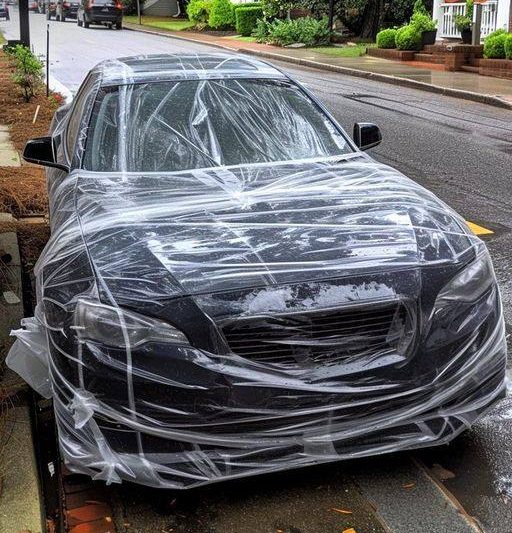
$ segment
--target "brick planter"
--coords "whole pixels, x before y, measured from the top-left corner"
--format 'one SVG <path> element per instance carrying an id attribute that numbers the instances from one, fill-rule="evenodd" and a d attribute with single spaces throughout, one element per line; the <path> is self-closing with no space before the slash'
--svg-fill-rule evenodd
<path id="1" fill-rule="evenodd" d="M 368 48 L 367 51 L 368 55 L 385 59 L 393 60 L 398 61 L 413 61 L 416 53 L 415 51 L 405 51 L 393 49 Z"/>
<path id="2" fill-rule="evenodd" d="M 478 64 L 479 74 L 481 75 L 497 77 L 501 78 L 512 79 L 512 59 L 479 59 Z"/>

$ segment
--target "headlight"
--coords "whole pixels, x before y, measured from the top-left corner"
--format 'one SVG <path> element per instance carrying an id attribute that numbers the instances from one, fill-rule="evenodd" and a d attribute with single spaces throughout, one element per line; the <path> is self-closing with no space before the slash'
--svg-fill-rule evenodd
<path id="1" fill-rule="evenodd" d="M 189 344 L 187 339 L 183 332 L 160 320 L 147 317 L 133 312 L 91 301 L 83 300 L 78 300 L 74 316 L 74 328 L 79 339 L 92 341 L 115 347 L 136 347 L 148 342 L 160 342 L 178 344 Z"/>
<path id="2" fill-rule="evenodd" d="M 436 302 L 435 307 L 439 309 L 455 303 L 470 303 L 475 302 L 490 289 L 495 282 L 495 278 L 491 260 L 487 251 L 484 249 L 479 254 L 477 258 L 447 283 L 441 290 L 438 295 Z"/>

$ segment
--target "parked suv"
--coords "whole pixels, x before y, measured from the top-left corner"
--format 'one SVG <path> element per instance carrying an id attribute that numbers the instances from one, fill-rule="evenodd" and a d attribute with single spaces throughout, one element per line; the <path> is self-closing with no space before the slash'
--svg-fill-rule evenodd
<path id="1" fill-rule="evenodd" d="M 74 1 L 70 2 L 65 0 L 59 0 L 55 1 L 51 1 L 47 2 L 46 7 L 46 17 L 49 21 L 53 15 L 57 21 L 64 21 L 68 18 L 76 18 L 79 5 L 79 1 Z"/>
<path id="2" fill-rule="evenodd" d="M 123 5 L 117 0 L 81 0 L 80 3 L 77 16 L 77 22 L 78 26 L 82 26 L 88 28 L 90 24 L 97 24 L 107 26 L 111 28 L 122 29 L 122 13 Z"/>

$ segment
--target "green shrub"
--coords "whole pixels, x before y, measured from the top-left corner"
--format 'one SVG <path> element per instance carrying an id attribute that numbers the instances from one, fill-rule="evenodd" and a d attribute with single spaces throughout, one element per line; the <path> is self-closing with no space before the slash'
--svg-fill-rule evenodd
<path id="1" fill-rule="evenodd" d="M 428 11 L 425 6 L 423 2 L 423 0 L 417 0 L 414 2 L 413 11 L 413 15 L 415 14 L 419 14 L 428 15 Z"/>
<path id="2" fill-rule="evenodd" d="M 504 46 L 505 51 L 505 55 L 507 59 L 512 59 L 512 33 L 510 33 L 506 36 Z"/>
<path id="3" fill-rule="evenodd" d="M 15 69 L 12 78 L 15 84 L 21 88 L 24 100 L 28 103 L 36 93 L 37 87 L 43 83 L 43 63 L 33 54 L 29 48 L 23 45 L 16 45 L 11 54 L 14 64 Z"/>
<path id="4" fill-rule="evenodd" d="M 505 58 L 505 43 L 507 36 L 507 32 L 503 29 L 499 29 L 492 33 L 487 36 L 484 41 L 484 57 L 487 58 L 501 59 Z"/>
<path id="5" fill-rule="evenodd" d="M 286 46 L 295 43 L 301 43 L 307 46 L 313 46 L 328 43 L 330 35 L 328 27 L 328 22 L 326 17 L 320 20 L 315 19 L 311 17 L 303 17 L 292 20 L 275 20 L 266 27 L 267 34 L 261 41 L 282 46 Z M 259 30 L 264 26 L 259 26 L 256 31 L 256 36 L 258 39 Z"/>
<path id="6" fill-rule="evenodd" d="M 434 31 L 437 25 L 437 21 L 434 21 L 428 14 L 424 14 L 420 12 L 415 12 L 411 18 L 410 25 L 414 26 L 419 32 Z"/>
<path id="7" fill-rule="evenodd" d="M 190 0 L 188 4 L 186 9 L 189 20 L 197 24 L 203 23 L 204 24 L 208 22 L 209 15 L 211 7 L 211 0 Z"/>
<path id="8" fill-rule="evenodd" d="M 243 36 L 250 36 L 255 28 L 258 20 L 263 18 L 263 9 L 259 6 L 254 6 L 250 7 L 239 8 L 235 9 L 235 22 L 237 34 L 238 33 Z"/>
<path id="9" fill-rule="evenodd" d="M 233 8 L 236 14 L 236 10 L 237 10 L 241 8 L 243 9 L 249 7 L 259 7 L 263 8 L 262 3 L 260 2 L 248 2 L 244 3 L 238 4 L 233 4 Z"/>
<path id="10" fill-rule="evenodd" d="M 419 50 L 421 47 L 421 33 L 415 26 L 411 25 L 407 25 L 402 27 L 397 30 L 395 42 L 396 44 L 396 48 L 400 50 Z"/>
<path id="11" fill-rule="evenodd" d="M 208 25 L 214 29 L 229 29 L 233 27 L 235 22 L 234 7 L 229 0 L 213 0 L 208 20 Z"/>
<path id="12" fill-rule="evenodd" d="M 257 20 L 256 26 L 251 35 L 256 38 L 256 41 L 261 43 L 266 42 L 270 32 L 271 23 L 263 19 Z"/>
<path id="13" fill-rule="evenodd" d="M 390 28 L 382 30 L 377 34 L 376 38 L 377 48 L 391 49 L 396 47 L 395 41 L 396 37 L 397 30 Z"/>

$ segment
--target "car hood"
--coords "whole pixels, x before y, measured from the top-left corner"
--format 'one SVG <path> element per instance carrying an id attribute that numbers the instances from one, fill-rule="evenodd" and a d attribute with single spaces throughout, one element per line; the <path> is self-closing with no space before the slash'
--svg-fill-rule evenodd
<path id="1" fill-rule="evenodd" d="M 52 201 L 54 250 L 66 250 L 65 240 L 59 239 L 59 234 L 78 235 L 77 246 L 83 245 L 100 288 L 116 295 L 116 300 L 147 300 L 328 279 L 374 271 L 415 268 L 424 264 L 456 263 L 476 240 L 460 217 L 431 193 L 393 169 L 357 153 L 340 161 L 308 161 L 234 167 L 221 167 L 175 173 L 121 174 L 103 174 L 81 171 L 72 172 L 56 190 Z"/>

